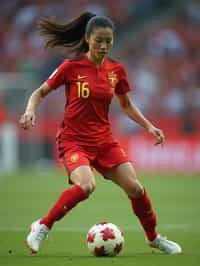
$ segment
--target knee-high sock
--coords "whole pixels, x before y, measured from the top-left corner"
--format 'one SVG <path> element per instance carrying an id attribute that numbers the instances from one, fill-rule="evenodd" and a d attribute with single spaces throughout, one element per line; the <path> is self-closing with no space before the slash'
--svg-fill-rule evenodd
<path id="1" fill-rule="evenodd" d="M 141 196 L 137 198 L 131 197 L 129 195 L 129 197 L 131 201 L 132 208 L 135 214 L 138 218 L 145 232 L 146 236 L 149 241 L 151 241 L 155 239 L 157 235 L 156 226 L 156 215 L 154 211 L 149 197 L 146 191 L 144 189 L 144 194 Z"/>
<path id="2" fill-rule="evenodd" d="M 85 200 L 88 196 L 85 192 L 80 186 L 76 185 L 74 185 L 74 186 L 66 190 L 62 193 L 57 201 L 54 205 L 49 211 L 47 215 L 41 219 L 40 224 L 45 224 L 50 230 L 55 221 L 56 221 L 60 220 L 68 211 L 74 207 L 81 201 Z"/>

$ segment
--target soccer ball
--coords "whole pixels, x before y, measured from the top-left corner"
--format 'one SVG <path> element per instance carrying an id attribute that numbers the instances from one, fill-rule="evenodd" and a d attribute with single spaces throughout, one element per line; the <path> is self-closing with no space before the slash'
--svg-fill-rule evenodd
<path id="1" fill-rule="evenodd" d="M 104 256 L 115 256 L 120 253 L 124 245 L 124 239 L 123 232 L 115 225 L 111 223 L 107 222 L 101 222 L 96 224 L 90 228 L 87 234 L 87 243 L 89 251 L 95 256 L 101 257 Z"/>

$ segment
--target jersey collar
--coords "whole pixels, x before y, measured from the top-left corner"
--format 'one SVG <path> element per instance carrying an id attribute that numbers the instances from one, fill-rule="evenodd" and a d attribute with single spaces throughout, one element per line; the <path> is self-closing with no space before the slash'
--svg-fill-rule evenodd
<path id="1" fill-rule="evenodd" d="M 84 52 L 83 56 L 86 62 L 90 65 L 96 68 L 100 68 L 104 66 L 107 60 L 107 58 L 105 58 L 102 64 L 97 66 L 96 64 L 89 60 L 87 54 L 85 53 Z"/>

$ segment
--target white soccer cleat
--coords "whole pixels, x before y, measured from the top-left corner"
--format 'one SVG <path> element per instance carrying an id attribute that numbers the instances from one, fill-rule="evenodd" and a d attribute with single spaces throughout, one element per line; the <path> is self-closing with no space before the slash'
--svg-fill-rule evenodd
<path id="1" fill-rule="evenodd" d="M 151 248 L 156 248 L 163 252 L 167 254 L 172 254 L 170 255 L 177 254 L 178 254 L 182 252 L 182 250 L 180 246 L 175 242 L 168 240 L 167 239 L 167 238 L 162 236 L 158 234 L 158 236 L 152 241 L 148 241 L 149 246 L 153 247 Z"/>
<path id="2" fill-rule="evenodd" d="M 33 222 L 30 227 L 30 232 L 28 235 L 26 239 L 26 243 L 28 247 L 32 254 L 37 253 L 39 250 L 40 246 L 42 242 L 42 241 L 46 239 L 49 232 L 49 230 L 47 226 L 43 224 L 40 224 L 40 220 L 36 220 L 38 221 Z"/>

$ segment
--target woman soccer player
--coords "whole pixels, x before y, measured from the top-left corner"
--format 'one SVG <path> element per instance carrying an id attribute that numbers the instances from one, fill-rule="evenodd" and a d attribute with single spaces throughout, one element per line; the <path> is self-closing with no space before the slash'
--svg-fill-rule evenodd
<path id="1" fill-rule="evenodd" d="M 95 188 L 95 177 L 92 171 L 93 168 L 122 188 L 130 200 L 133 211 L 138 218 L 146 234 L 147 242 L 151 247 L 156 248 L 168 254 L 176 254 L 181 252 L 181 248 L 178 244 L 163 237 L 156 230 L 156 216 L 147 192 L 138 180 L 134 169 L 127 155 L 112 135 L 108 115 L 109 107 L 114 94 L 118 97 L 122 111 L 156 138 L 156 144 L 164 144 L 164 133 L 146 119 L 133 103 L 128 93 L 130 89 L 124 68 L 122 64 L 107 57 L 108 53 L 113 45 L 113 37 L 114 27 L 113 22 L 108 18 L 87 12 L 65 25 L 61 25 L 46 19 L 40 20 L 39 25 L 40 32 L 48 37 L 47 47 L 61 46 L 74 54 L 74 59 L 66 59 L 41 86 L 33 92 L 29 99 L 25 112 L 21 117 L 20 124 L 24 129 L 28 129 L 35 125 L 36 115 L 36 110 L 41 101 L 52 91 L 63 85 L 65 86 L 66 99 L 64 119 L 57 136 L 58 149 L 72 186 L 64 191 L 46 215 L 38 220 L 33 222 L 26 240 L 27 245 L 32 253 L 38 253 L 41 243 L 46 237 L 55 222 L 62 218 L 80 202 L 87 199 Z"/>

